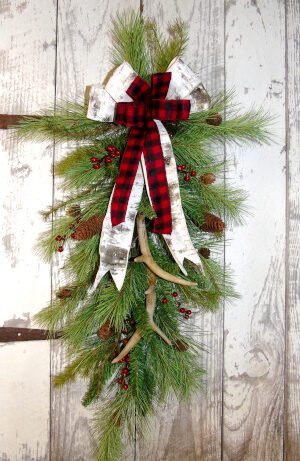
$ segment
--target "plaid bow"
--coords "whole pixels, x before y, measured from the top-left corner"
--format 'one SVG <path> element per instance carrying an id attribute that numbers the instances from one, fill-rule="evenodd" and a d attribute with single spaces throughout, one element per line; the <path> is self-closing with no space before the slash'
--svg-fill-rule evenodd
<path id="1" fill-rule="evenodd" d="M 122 159 L 111 202 L 111 221 L 113 226 L 124 222 L 129 199 L 139 163 L 143 152 L 145 162 L 151 200 L 157 217 L 154 221 L 153 232 L 161 234 L 172 234 L 172 221 L 170 199 L 163 154 L 160 139 L 160 135 L 154 119 L 172 122 L 188 119 L 190 111 L 190 100 L 165 100 L 171 79 L 171 72 L 152 74 L 151 81 L 151 87 L 141 78 L 137 76 L 126 91 L 134 102 L 120 102 L 116 104 L 114 122 L 131 128 L 127 144 L 123 154 Z"/>

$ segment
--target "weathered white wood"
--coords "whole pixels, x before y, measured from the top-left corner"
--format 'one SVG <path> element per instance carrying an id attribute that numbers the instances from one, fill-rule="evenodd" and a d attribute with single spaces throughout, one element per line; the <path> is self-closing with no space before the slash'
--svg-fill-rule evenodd
<path id="1" fill-rule="evenodd" d="M 287 324 L 286 379 L 286 398 L 285 454 L 285 461 L 298 461 L 300 452 L 300 381 L 299 377 L 300 357 L 300 301 L 299 297 L 300 289 L 299 281 L 300 243 L 299 239 L 300 233 L 299 221 L 300 199 L 300 159 L 299 155 L 300 137 L 300 51 L 299 43 L 300 29 L 300 3 L 296 0 L 288 0 L 286 4 L 287 26 L 286 34 L 287 44 L 287 98 L 288 108 L 287 131 L 288 165 L 288 193 L 287 210 L 288 246 L 287 250 L 288 262 L 287 274 L 288 280 Z"/>
<path id="2" fill-rule="evenodd" d="M 125 4 L 122 0 L 111 2 L 107 0 L 99 2 L 94 0 L 90 0 L 83 2 L 79 0 L 59 0 L 58 24 L 57 73 L 57 100 L 64 99 L 79 101 L 83 99 L 86 86 L 96 82 L 102 82 L 108 72 L 112 67 L 109 61 L 109 48 L 110 40 L 109 33 L 111 26 L 110 16 L 119 10 L 129 7 L 139 7 L 139 0 L 131 0 Z M 91 411 L 81 406 L 81 399 L 87 386 L 82 382 L 77 382 L 61 389 L 51 389 L 52 398 L 51 405 L 52 422 L 51 427 L 52 436 L 51 443 L 51 461 L 69 461 L 92 460 L 91 453 L 93 446 L 90 427 Z M 57 342 L 52 345 L 51 363 L 51 375 L 57 374 L 63 367 L 65 360 L 63 348 Z M 63 278 L 60 268 L 63 264 L 63 258 L 58 256 L 53 273 L 53 282 L 54 290 L 58 287 Z M 123 458 L 129 461 L 134 460 L 133 447 L 129 446 Z M 62 149 L 57 149 L 55 155 L 57 160 L 62 154 Z M 56 187 L 55 197 L 59 198 Z"/>
<path id="3" fill-rule="evenodd" d="M 8 131 L 0 131 L 0 169 L 1 173 L 0 190 L 0 253 L 1 295 L 0 326 L 30 327 L 32 314 L 40 309 L 50 297 L 50 269 L 34 252 L 33 248 L 44 226 L 38 212 L 51 201 L 52 191 L 52 147 L 44 144 L 18 143 L 12 139 Z M 42 9 L 39 0 L 22 1 L 13 0 L 8 2 L 1 2 L 0 9 L 1 48 L 0 57 L 0 113 L 25 114 L 35 113 L 45 105 L 53 104 L 54 95 L 55 43 L 55 28 L 56 8 L 54 0 L 44 0 Z M 34 460 L 39 461 L 49 460 L 49 364 L 50 352 L 49 345 L 46 341 L 4 344 L 0 345 L 0 409 L 0 459 L 8 461 Z"/>
<path id="4" fill-rule="evenodd" d="M 278 117 L 274 129 L 278 137 L 278 144 L 234 149 L 228 146 L 228 154 L 234 155 L 235 173 L 230 174 L 237 185 L 249 191 L 249 203 L 252 213 L 248 218 L 245 226 L 226 232 L 231 242 L 226 251 L 226 262 L 230 263 L 236 274 L 237 288 L 242 298 L 225 309 L 224 329 L 225 334 L 223 460 L 228 461 L 267 461 L 283 460 L 283 395 L 285 332 L 284 303 L 285 287 L 285 166 L 284 132 L 285 122 L 285 75 L 284 68 L 285 46 L 284 34 L 285 30 L 284 1 L 278 0 L 249 1 L 242 0 L 238 2 L 226 1 L 226 89 L 235 88 L 238 101 L 245 107 L 260 105 Z"/>
<path id="5" fill-rule="evenodd" d="M 34 250 L 39 233 L 45 228 L 38 213 L 51 200 L 52 188 L 52 178 L 51 174 L 52 148 L 44 144 L 18 143 L 11 138 L 11 134 L 1 129 L 0 138 L 0 168 L 1 172 L 0 193 L 1 212 L 0 217 L 0 262 L 2 297 L 5 301 L 0 312 L 0 326 L 29 326 L 32 314 L 40 309 L 50 296 L 49 265 L 42 262 Z M 36 113 L 42 107 L 53 103 L 54 91 L 55 47 L 55 6 L 53 0 L 46 0 L 41 9 L 39 0 L 23 1 L 2 2 L 0 10 L 1 45 L 0 64 L 0 113 L 25 114 Z"/>
<path id="6" fill-rule="evenodd" d="M 200 328 L 206 332 L 201 338 L 212 352 L 203 356 L 203 366 L 207 371 L 206 381 L 207 385 L 206 392 L 197 394 L 188 402 L 180 402 L 172 401 L 162 407 L 158 418 L 153 421 L 151 433 L 143 440 L 139 437 L 137 445 L 137 460 L 142 461 L 201 461 L 217 461 L 221 459 L 222 362 L 222 311 L 215 314 L 205 314 L 194 320 Z M 209 2 L 202 2 L 198 0 L 187 0 L 183 2 L 178 0 L 150 1 L 144 1 L 144 16 L 153 16 L 162 27 L 166 28 L 168 23 L 178 17 L 188 22 L 190 41 L 184 61 L 198 74 L 209 94 L 213 94 L 223 89 L 223 17 L 223 2 L 219 1 Z"/>
<path id="7" fill-rule="evenodd" d="M 49 361 L 50 353 L 49 343 L 45 341 L 33 341 L 24 343 L 8 343 L 0 345 L 0 406 L 1 410 L 0 423 L 0 461 L 6 461 L 49 461 L 49 371 L 50 365 Z"/>

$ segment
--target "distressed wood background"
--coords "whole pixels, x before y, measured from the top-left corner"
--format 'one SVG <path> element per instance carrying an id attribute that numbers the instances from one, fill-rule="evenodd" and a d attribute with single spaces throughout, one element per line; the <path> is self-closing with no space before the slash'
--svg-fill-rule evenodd
<path id="1" fill-rule="evenodd" d="M 227 230 L 226 261 L 236 272 L 237 288 L 243 297 L 233 304 L 223 306 L 218 313 L 201 316 L 196 320 L 205 332 L 204 340 L 211 351 L 204 359 L 208 386 L 205 394 L 196 395 L 187 403 L 170 402 L 163 408 L 146 440 L 136 440 L 121 459 L 134 461 L 300 461 L 300 382 L 298 369 L 300 360 L 300 247 L 299 243 L 300 219 L 300 159 L 298 150 L 300 142 L 299 44 L 300 0 L 84 0 L 0 0 L 1 39 L 0 44 L 0 113 L 34 113 L 62 98 L 82 98 L 86 84 L 101 81 L 109 69 L 109 32 L 111 28 L 110 15 L 120 9 L 132 6 L 146 15 L 154 16 L 162 26 L 179 15 L 190 24 L 190 43 L 186 60 L 201 76 L 210 93 L 235 88 L 238 100 L 245 106 L 262 105 L 276 115 L 277 143 L 270 146 L 244 148 L 227 146 L 223 154 L 233 156 L 233 166 L 227 180 L 233 180 L 248 191 L 251 211 L 245 226 Z M 63 367 L 64 355 L 59 341 L 35 341 L 0 344 L 0 461 L 92 461 L 89 452 L 94 443 L 89 426 L 89 411 L 81 407 L 80 398 L 84 391 L 84 383 L 80 382 L 58 391 L 51 386 L 51 376 Z M 31 316 L 44 305 L 59 282 L 59 257 L 50 267 L 39 260 L 32 249 L 43 226 L 38 213 L 53 200 L 55 180 L 52 175 L 53 160 L 62 154 L 50 144 L 16 143 L 4 130 L 0 134 L 0 235 L 1 306 L 0 326 L 32 327 Z"/>

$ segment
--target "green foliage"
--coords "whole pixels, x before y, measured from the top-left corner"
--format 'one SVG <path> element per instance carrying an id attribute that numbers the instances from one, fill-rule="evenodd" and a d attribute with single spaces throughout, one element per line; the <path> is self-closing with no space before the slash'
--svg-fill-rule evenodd
<path id="1" fill-rule="evenodd" d="M 189 232 L 196 249 L 207 247 L 212 251 L 209 260 L 202 257 L 203 273 L 190 262 L 185 262 L 187 277 L 182 275 L 178 266 L 172 258 L 161 236 L 150 234 L 150 221 L 156 216 L 145 191 L 138 211 L 146 216 L 150 250 L 155 261 L 167 272 L 197 282 L 197 287 L 180 286 L 158 278 L 156 286 L 157 302 L 153 320 L 172 342 L 172 346 L 167 345 L 151 328 L 145 305 L 145 292 L 148 287 L 149 270 L 142 264 L 134 262 L 134 257 L 140 254 L 136 232 L 133 239 L 128 268 L 123 288 L 119 292 L 107 274 L 93 294 L 88 296 L 88 290 L 94 280 L 99 263 L 99 234 L 87 240 L 76 242 L 70 238 L 75 220 L 65 212 L 70 205 L 80 205 L 82 220 L 105 214 L 118 170 L 118 159 L 96 171 L 91 166 L 90 157 L 104 157 L 107 144 L 115 144 L 122 150 L 126 145 L 128 130 L 110 123 L 100 123 L 86 118 L 86 106 L 82 104 L 65 102 L 37 117 L 28 117 L 19 124 L 17 133 L 20 139 L 68 141 L 68 153 L 55 164 L 55 173 L 59 178 L 64 197 L 42 213 L 44 220 L 52 219 L 48 229 L 42 236 L 36 249 L 45 260 L 51 261 L 58 248 L 57 235 L 64 236 L 65 258 L 63 269 L 67 286 L 72 287 L 71 296 L 65 299 L 55 298 L 34 317 L 41 327 L 48 329 L 50 336 L 60 330 L 70 362 L 54 379 L 54 384 L 59 387 L 80 377 L 88 381 L 87 389 L 82 401 L 84 406 L 92 405 L 95 410 L 95 436 L 100 440 L 94 456 L 99 461 L 113 461 L 121 455 L 123 433 L 130 435 L 135 427 L 146 428 L 148 419 L 159 403 L 174 394 L 179 398 L 188 398 L 192 391 L 201 387 L 204 371 L 201 366 L 201 356 L 205 351 L 199 328 L 181 315 L 178 308 L 178 299 L 196 315 L 207 310 L 215 311 L 224 299 L 230 300 L 236 297 L 231 271 L 223 265 L 224 236 L 201 232 L 205 212 L 213 213 L 226 220 L 226 225 L 241 222 L 246 209 L 245 202 L 246 194 L 223 179 L 230 167 L 230 162 L 224 160 L 224 143 L 268 142 L 271 138 L 268 129 L 271 118 L 261 110 L 242 111 L 233 103 L 232 95 L 219 95 L 213 99 L 210 109 L 191 115 L 188 120 L 176 124 L 165 124 L 171 136 L 177 164 L 186 164 L 188 172 L 195 169 L 198 174 L 187 183 L 179 172 L 182 203 Z M 113 20 L 112 35 L 112 59 L 115 66 L 126 60 L 133 66 L 137 73 L 148 80 L 151 73 L 165 71 L 173 58 L 183 54 L 187 41 L 186 26 L 178 20 L 169 26 L 167 38 L 159 32 L 155 21 L 145 22 L 140 15 L 131 12 L 119 15 Z M 124 347 L 126 337 L 130 338 L 136 329 L 142 337 L 130 354 L 129 363 L 128 389 L 124 391 L 117 381 L 122 375 L 123 364 L 111 364 L 112 360 Z M 110 326 L 110 335 L 105 341 L 97 336 L 97 331 L 108 322 Z M 218 181 L 206 186 L 199 178 L 206 173 L 214 173 Z M 218 126 L 208 124 L 207 119 L 218 113 L 223 114 L 224 121 Z M 183 351 L 177 346 L 184 343 L 187 350 Z M 172 296 L 174 291 L 178 291 L 179 299 Z M 161 303 L 164 296 L 169 300 L 167 304 Z"/>
<path id="2" fill-rule="evenodd" d="M 150 54 L 152 72 L 165 72 L 173 59 L 177 57 L 181 57 L 184 53 L 188 41 L 187 28 L 185 23 L 177 19 L 173 24 L 169 24 L 168 30 L 169 36 L 167 39 L 161 34 L 159 32 L 155 21 L 150 21 L 146 24 L 147 30 L 147 43 L 149 48 Z"/>
<path id="3" fill-rule="evenodd" d="M 129 62 L 137 73 L 143 78 L 147 78 L 150 72 L 147 46 L 146 43 L 146 32 L 145 23 L 142 16 L 132 11 L 128 12 L 127 11 L 117 14 L 116 18 L 112 18 L 112 46 L 111 50 L 112 62 L 116 67 L 125 61 Z"/>

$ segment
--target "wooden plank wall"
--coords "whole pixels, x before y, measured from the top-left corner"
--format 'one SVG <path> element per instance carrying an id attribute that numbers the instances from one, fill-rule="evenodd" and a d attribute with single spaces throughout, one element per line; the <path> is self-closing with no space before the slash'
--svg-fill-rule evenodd
<path id="1" fill-rule="evenodd" d="M 163 26 L 179 15 L 190 24 L 190 43 L 186 60 L 199 74 L 211 93 L 233 88 L 243 106 L 262 105 L 276 115 L 277 142 L 269 146 L 241 147 L 227 146 L 219 154 L 233 157 L 233 167 L 226 180 L 233 181 L 248 190 L 250 211 L 244 227 L 226 230 L 225 261 L 235 270 L 238 289 L 242 296 L 236 303 L 224 306 L 218 313 L 202 315 L 194 320 L 203 329 L 203 338 L 211 353 L 203 358 L 203 365 L 207 370 L 207 390 L 184 403 L 170 401 L 162 408 L 147 438 L 129 446 L 122 459 L 132 461 L 300 461 L 300 390 L 298 369 L 300 360 L 299 320 L 299 227 L 300 163 L 298 150 L 300 141 L 299 84 L 299 38 L 300 6 L 298 0 L 121 0 L 42 0 L 0 0 L 1 47 L 0 56 L 0 113 L 32 113 L 61 99 L 81 99 L 86 85 L 102 80 L 109 68 L 108 34 L 111 27 L 110 14 L 131 6 L 155 18 Z M 86 384 L 79 382 L 59 391 L 52 389 L 50 376 L 60 370 L 66 360 L 59 341 L 0 344 L 0 461 L 92 461 L 90 451 L 94 443 L 89 426 L 89 411 L 79 405 Z M 52 160 L 59 157 L 70 146 L 66 145 L 54 151 L 52 145 L 14 142 L 6 132 L 0 132 L 0 198 L 1 206 L 0 229 L 1 236 L 0 259 L 2 303 L 0 326 L 32 327 L 31 317 L 51 296 L 50 270 L 52 275 L 52 291 L 60 284 L 62 257 L 56 257 L 51 268 L 40 262 L 33 250 L 34 243 L 43 225 L 37 212 L 51 202 L 53 194 Z"/>

